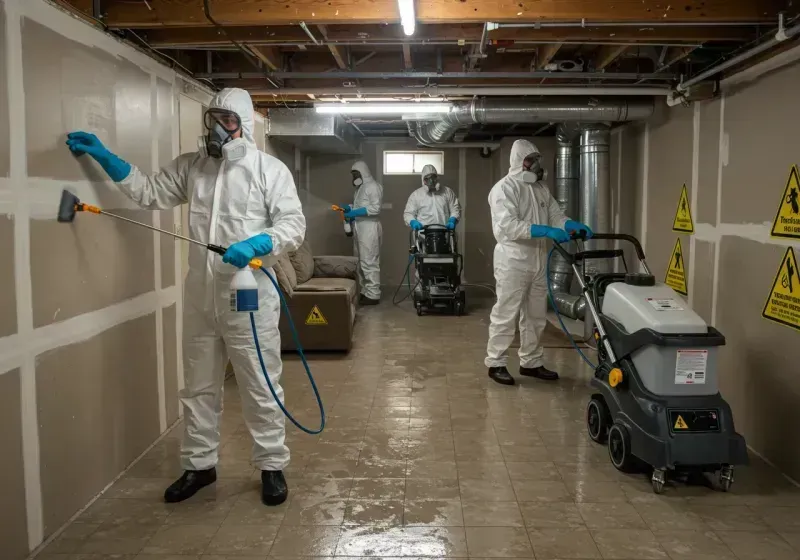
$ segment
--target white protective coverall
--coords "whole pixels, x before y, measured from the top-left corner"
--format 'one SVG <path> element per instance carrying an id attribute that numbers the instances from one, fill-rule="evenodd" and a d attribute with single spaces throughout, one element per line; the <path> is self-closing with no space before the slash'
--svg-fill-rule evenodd
<path id="1" fill-rule="evenodd" d="M 359 280 L 361 288 L 361 295 L 374 300 L 379 300 L 381 295 L 380 276 L 380 249 L 382 241 L 382 228 L 379 218 L 380 211 L 383 201 L 383 186 L 373 178 L 366 163 L 362 161 L 358 161 L 353 164 L 351 169 L 360 172 L 363 182 L 356 190 L 352 209 L 366 208 L 367 212 L 366 216 L 356 218 L 354 222 L 355 228 L 354 248 L 358 261 Z"/>
<path id="2" fill-rule="evenodd" d="M 410 222 L 415 219 L 424 226 L 436 224 L 441 225 L 446 225 L 448 220 L 453 217 L 460 221 L 461 215 L 460 204 L 453 190 L 445 186 L 440 186 L 435 192 L 431 193 L 423 181 L 422 187 L 416 190 L 410 195 L 405 208 L 403 216 L 405 224 L 410 227 Z M 438 173 L 433 165 L 424 165 L 421 175 L 421 181 L 428 175 Z"/>
<path id="3" fill-rule="evenodd" d="M 547 238 L 531 238 L 531 225 L 538 224 L 563 229 L 567 219 L 546 186 L 540 182 L 530 184 L 522 180 L 523 158 L 539 150 L 528 140 L 516 140 L 512 146 L 509 173 L 491 189 L 488 199 L 491 213 L 493 232 L 497 242 L 494 252 L 494 274 L 496 282 L 497 301 L 492 310 L 485 364 L 489 368 L 507 366 L 507 351 L 513 340 L 518 317 L 520 334 L 519 358 L 521 367 L 535 368 L 543 365 L 543 350 L 540 345 L 540 339 L 546 323 L 547 290 L 546 279 Z"/>
<path id="4" fill-rule="evenodd" d="M 189 236 L 200 241 L 226 247 L 261 233 L 268 233 L 273 243 L 272 253 L 263 259 L 267 269 L 279 254 L 298 249 L 304 239 L 306 224 L 291 172 L 279 160 L 258 150 L 254 141 L 254 111 L 250 95 L 242 89 L 225 89 L 215 96 L 210 107 L 234 111 L 241 119 L 242 141 L 234 140 L 224 145 L 222 158 L 204 157 L 196 152 L 182 155 L 156 173 L 149 176 L 134 166 L 128 176 L 118 184 L 121 190 L 144 209 L 167 209 L 185 203 L 189 203 Z M 267 388 L 254 346 L 248 313 L 237 313 L 229 310 L 230 282 L 237 268 L 222 262 L 222 257 L 192 243 L 189 255 L 189 269 L 185 282 L 183 324 L 184 371 L 185 387 L 179 395 L 184 408 L 185 427 L 181 458 L 184 470 L 205 470 L 217 465 L 224 375 L 228 357 L 232 364 L 240 391 L 244 418 L 254 442 L 252 457 L 254 466 L 262 470 L 283 470 L 289 462 L 289 451 L 285 444 L 285 418 Z M 275 289 L 263 272 L 255 271 L 259 289 L 259 309 L 255 315 L 261 349 L 267 371 L 279 397 L 283 400 L 283 391 L 279 384 L 282 370 L 279 329 L 280 301 Z"/>

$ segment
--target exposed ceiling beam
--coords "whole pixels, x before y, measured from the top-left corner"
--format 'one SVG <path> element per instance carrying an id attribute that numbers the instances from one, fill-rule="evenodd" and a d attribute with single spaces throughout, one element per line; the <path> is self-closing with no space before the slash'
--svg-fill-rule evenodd
<path id="1" fill-rule="evenodd" d="M 783 0 L 675 0 L 670 3 L 659 0 L 617 0 L 613 5 L 595 0 L 574 0 L 567 2 L 542 2 L 538 0 L 500 0 L 489 2 L 485 0 L 425 0 L 417 5 L 417 22 L 424 23 L 469 22 L 570 21 L 703 21 L 772 21 L 784 6 Z M 351 0 L 295 0 L 289 4 L 286 0 L 213 0 L 214 19 L 223 25 L 256 25 L 310 23 L 397 23 L 399 19 L 396 0 L 373 0 L 368 4 Z M 161 26 L 204 26 L 208 23 L 203 12 L 203 0 L 162 0 L 147 2 L 103 0 L 107 23 L 112 27 L 133 28 Z"/>
<path id="2" fill-rule="evenodd" d="M 413 70 L 413 63 L 410 44 L 404 43 L 402 48 L 403 54 L 404 66 L 405 70 Z"/>
<path id="3" fill-rule="evenodd" d="M 340 48 L 331 43 L 327 43 L 328 39 L 328 31 L 325 25 L 317 25 L 318 29 L 323 37 L 329 50 L 335 61 L 337 65 L 340 69 L 347 69 L 347 64 L 340 50 Z"/>
<path id="4" fill-rule="evenodd" d="M 625 46 L 610 45 L 610 46 L 600 46 L 595 54 L 594 63 L 595 70 L 599 71 L 604 69 L 608 66 L 624 53 L 629 47 Z"/>
<path id="5" fill-rule="evenodd" d="M 695 49 L 694 47 L 677 47 L 673 48 L 668 48 L 663 63 L 663 67 L 666 68 L 688 57 Z"/>
<path id="6" fill-rule="evenodd" d="M 562 46 L 562 43 L 554 43 L 540 46 L 537 51 L 536 69 L 539 70 L 543 68 L 551 62 Z"/>
<path id="7" fill-rule="evenodd" d="M 248 45 L 252 53 L 260 60 L 272 71 L 283 70 L 282 55 L 278 49 L 274 47 L 256 46 Z"/>

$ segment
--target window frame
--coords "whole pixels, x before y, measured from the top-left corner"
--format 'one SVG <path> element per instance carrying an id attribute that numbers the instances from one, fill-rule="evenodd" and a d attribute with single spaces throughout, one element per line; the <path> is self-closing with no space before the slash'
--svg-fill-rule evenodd
<path id="1" fill-rule="evenodd" d="M 383 175 L 394 176 L 418 176 L 420 172 L 413 171 L 416 155 L 439 155 L 441 160 L 441 166 L 436 166 L 438 174 L 443 175 L 444 160 L 445 154 L 444 150 L 384 150 L 382 162 Z M 408 172 L 391 172 L 387 171 L 387 156 L 390 154 L 410 154 L 415 157 L 412 160 L 412 171 Z"/>

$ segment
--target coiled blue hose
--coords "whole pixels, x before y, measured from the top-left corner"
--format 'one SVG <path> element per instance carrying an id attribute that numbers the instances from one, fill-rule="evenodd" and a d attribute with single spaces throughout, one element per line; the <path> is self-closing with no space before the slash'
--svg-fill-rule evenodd
<path id="1" fill-rule="evenodd" d="M 320 429 L 314 430 L 307 428 L 298 422 L 285 407 L 279 398 L 271 382 L 265 366 L 259 343 L 255 321 L 253 312 L 249 312 L 254 342 L 263 374 L 270 392 L 283 413 L 294 425 L 307 434 L 315 435 L 319 434 L 324 430 L 325 424 L 325 412 L 320 394 L 312 374 L 306 360 L 303 349 L 300 343 L 298 334 L 290 313 L 285 299 L 275 279 L 264 267 L 260 267 L 261 271 L 265 273 L 270 280 L 279 296 L 282 308 L 287 317 L 292 334 L 299 354 L 317 401 L 320 413 Z"/>
<path id="2" fill-rule="evenodd" d="M 546 264 L 546 272 L 548 295 L 552 306 L 563 332 L 566 334 L 574 348 L 575 348 L 582 358 L 593 370 L 597 368 L 586 356 L 579 347 L 571 334 L 564 324 L 555 302 L 552 290 L 550 272 L 550 264 L 552 256 L 555 251 L 555 246 L 549 252 Z"/>

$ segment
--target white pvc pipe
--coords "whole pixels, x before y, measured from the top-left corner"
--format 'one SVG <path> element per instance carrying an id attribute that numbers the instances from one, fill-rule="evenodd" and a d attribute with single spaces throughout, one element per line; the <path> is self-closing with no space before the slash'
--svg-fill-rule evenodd
<path id="1" fill-rule="evenodd" d="M 333 88 L 298 88 L 258 89 L 250 90 L 251 95 L 260 96 L 313 95 L 345 95 L 352 96 L 375 95 L 419 96 L 439 97 L 444 96 L 601 96 L 668 96 L 671 92 L 671 88 L 651 87 L 564 87 L 532 86 L 480 87 L 468 86 L 464 87 L 454 86 L 430 86 L 432 87 L 408 88 L 397 87 Z"/>

